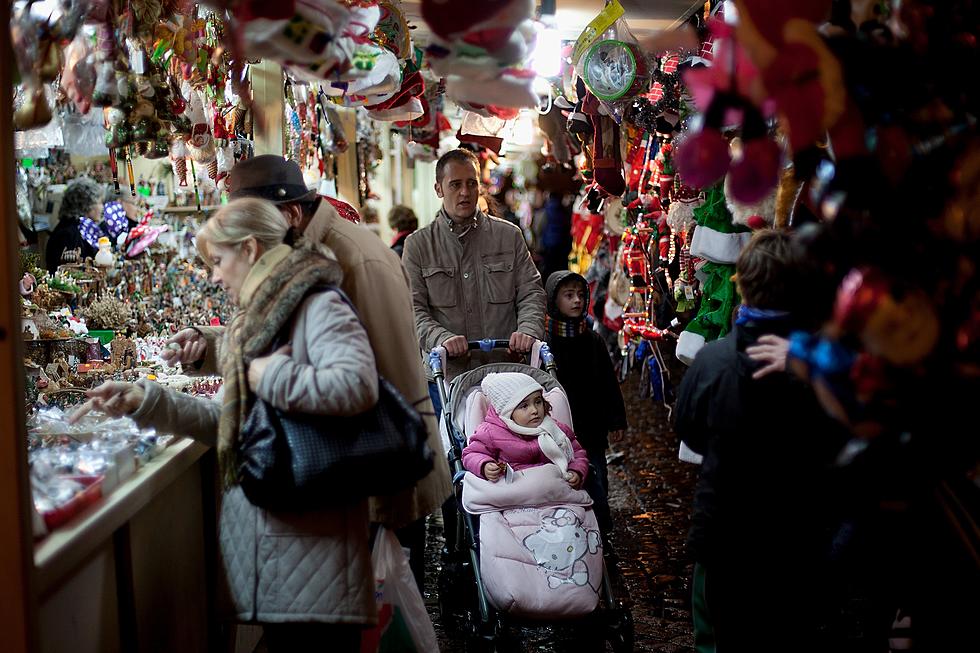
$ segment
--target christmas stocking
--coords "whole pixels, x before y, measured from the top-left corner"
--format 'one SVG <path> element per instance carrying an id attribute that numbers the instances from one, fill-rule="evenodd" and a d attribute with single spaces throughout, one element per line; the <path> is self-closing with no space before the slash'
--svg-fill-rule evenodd
<path id="1" fill-rule="evenodd" d="M 593 95 L 589 94 L 583 104 L 584 110 L 591 115 L 595 126 L 593 145 L 593 153 L 594 179 L 601 189 L 610 195 L 616 197 L 620 196 L 625 192 L 626 188 L 620 151 L 620 140 L 619 127 L 611 117 L 601 114 L 599 110 L 598 100 Z"/>

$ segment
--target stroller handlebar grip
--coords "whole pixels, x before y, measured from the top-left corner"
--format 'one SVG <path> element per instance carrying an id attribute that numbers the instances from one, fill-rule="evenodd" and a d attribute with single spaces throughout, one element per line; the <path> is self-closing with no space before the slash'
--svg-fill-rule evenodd
<path id="1" fill-rule="evenodd" d="M 495 349 L 509 348 L 510 344 L 509 340 L 505 340 L 486 338 L 485 339 L 468 341 L 468 350 L 474 350 L 478 349 L 484 352 L 489 352 Z"/>
<path id="2" fill-rule="evenodd" d="M 550 366 L 554 365 L 554 356 L 550 349 L 549 345 L 546 343 L 542 343 L 540 346 L 539 355 L 544 367 L 546 368 Z"/>
<path id="3" fill-rule="evenodd" d="M 441 373 L 443 370 L 443 358 L 445 354 L 445 347 L 435 347 L 428 355 L 428 359 L 431 370 L 435 373 Z"/>

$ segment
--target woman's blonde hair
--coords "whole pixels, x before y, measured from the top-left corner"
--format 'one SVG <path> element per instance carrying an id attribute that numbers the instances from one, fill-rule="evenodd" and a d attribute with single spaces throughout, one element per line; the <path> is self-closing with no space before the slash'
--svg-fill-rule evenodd
<path id="1" fill-rule="evenodd" d="M 249 238 L 254 238 L 263 249 L 267 250 L 283 243 L 290 228 L 285 218 L 275 205 L 263 199 L 253 198 L 242 198 L 230 202 L 215 213 L 196 234 L 196 245 L 200 256 L 210 268 L 211 262 L 209 247 L 216 245 L 237 248 Z"/>

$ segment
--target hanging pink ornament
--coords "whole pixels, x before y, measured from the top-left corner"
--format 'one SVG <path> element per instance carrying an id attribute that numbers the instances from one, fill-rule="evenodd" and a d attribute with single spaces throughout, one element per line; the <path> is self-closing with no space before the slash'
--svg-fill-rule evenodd
<path id="1" fill-rule="evenodd" d="M 724 176 L 730 165 L 728 142 L 718 129 L 706 128 L 701 131 L 690 136 L 675 147 L 674 160 L 677 170 L 687 182 L 697 187 L 706 187 L 712 185 Z"/>
<path id="2" fill-rule="evenodd" d="M 777 185 L 780 167 L 780 150 L 775 142 L 767 138 L 758 138 L 744 142 L 742 158 L 731 165 L 729 173 L 730 190 L 733 198 L 742 204 L 753 204 L 767 197 Z"/>

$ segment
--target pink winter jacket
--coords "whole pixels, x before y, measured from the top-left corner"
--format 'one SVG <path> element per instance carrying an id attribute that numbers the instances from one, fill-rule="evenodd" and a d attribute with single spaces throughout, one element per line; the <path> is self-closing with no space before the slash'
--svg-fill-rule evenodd
<path id="1" fill-rule="evenodd" d="M 547 464 L 551 462 L 541 450 L 536 437 L 526 438 L 511 431 L 496 413 L 493 407 L 490 407 L 484 420 L 475 431 L 468 444 L 463 451 L 462 462 L 467 470 L 483 478 L 483 465 L 490 462 L 506 462 L 516 471 L 526 468 Z M 571 428 L 559 422 L 555 422 L 571 441 L 574 457 L 569 463 L 568 468 L 579 473 L 584 481 L 587 475 L 589 462 L 586 452 L 577 441 Z"/>

